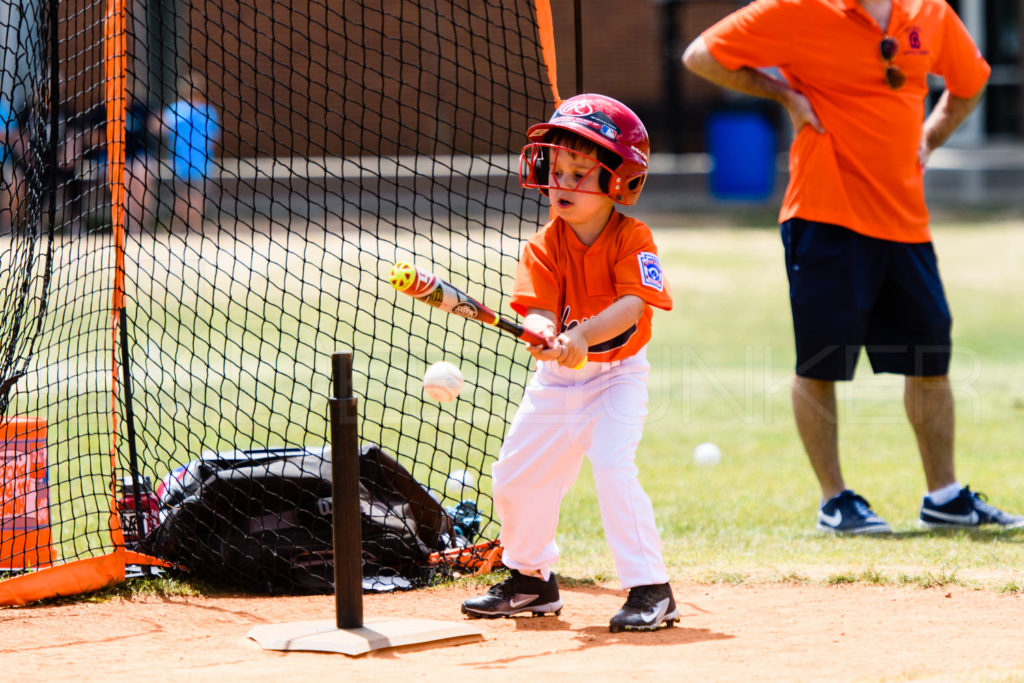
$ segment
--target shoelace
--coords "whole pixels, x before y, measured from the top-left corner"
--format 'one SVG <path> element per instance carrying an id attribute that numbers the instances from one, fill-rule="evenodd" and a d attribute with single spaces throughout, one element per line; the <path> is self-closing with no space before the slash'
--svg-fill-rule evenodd
<path id="1" fill-rule="evenodd" d="M 987 497 L 984 493 L 976 492 L 969 492 L 973 499 L 975 510 L 980 514 L 992 519 L 997 518 L 1001 513 L 1001 511 L 987 503 Z"/>
<path id="2" fill-rule="evenodd" d="M 863 517 L 871 517 L 874 513 L 872 512 L 868 503 L 864 498 L 858 495 L 854 495 L 852 500 L 855 510 Z"/>
<path id="3" fill-rule="evenodd" d="M 633 607 L 641 609 L 645 609 L 653 607 L 657 604 L 657 597 L 654 590 L 648 587 L 637 587 L 630 590 L 625 606 Z"/>
<path id="4" fill-rule="evenodd" d="M 545 583 L 542 580 L 516 573 L 513 573 L 511 576 L 502 582 L 491 587 L 488 592 L 493 595 L 504 597 L 523 592 L 533 592 L 530 590 L 536 587 L 536 582 Z"/>
<path id="5" fill-rule="evenodd" d="M 515 587 L 516 579 L 520 577 L 513 573 L 510 577 L 499 583 L 491 587 L 488 591 L 489 594 L 499 596 L 504 596 L 513 594 L 516 592 Z"/>

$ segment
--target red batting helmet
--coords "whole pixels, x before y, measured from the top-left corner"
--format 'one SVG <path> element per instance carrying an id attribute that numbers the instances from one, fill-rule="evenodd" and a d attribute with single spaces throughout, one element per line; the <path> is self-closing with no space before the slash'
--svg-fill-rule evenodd
<path id="1" fill-rule="evenodd" d="M 553 129 L 569 131 L 590 141 L 613 154 L 620 160 L 617 166 L 602 165 L 609 174 L 606 194 L 616 202 L 623 205 L 635 204 L 646 180 L 650 147 L 647 131 L 638 116 L 618 100 L 600 94 L 581 94 L 565 100 L 547 123 L 536 124 L 528 129 L 527 135 L 531 142 L 523 149 L 520 159 L 520 176 L 522 186 L 547 189 L 547 148 L 553 147 L 545 142 Z"/>

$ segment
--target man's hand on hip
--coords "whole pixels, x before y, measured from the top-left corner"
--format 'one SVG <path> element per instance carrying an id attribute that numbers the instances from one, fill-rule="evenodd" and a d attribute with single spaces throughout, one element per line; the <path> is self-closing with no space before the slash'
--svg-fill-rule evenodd
<path id="1" fill-rule="evenodd" d="M 825 130 L 818 118 L 808 98 L 801 93 L 795 90 L 790 90 L 784 101 L 782 102 L 790 118 L 795 133 L 799 133 L 804 125 L 809 125 L 819 133 L 824 134 Z"/>

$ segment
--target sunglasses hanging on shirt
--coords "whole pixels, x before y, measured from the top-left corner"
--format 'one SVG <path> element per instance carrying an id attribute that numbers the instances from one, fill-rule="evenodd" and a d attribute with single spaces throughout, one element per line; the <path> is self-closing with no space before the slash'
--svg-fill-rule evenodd
<path id="1" fill-rule="evenodd" d="M 886 67 L 885 76 L 886 81 L 889 87 L 894 90 L 900 89 L 906 83 L 906 76 L 898 66 L 892 62 L 899 50 L 899 42 L 894 38 L 890 36 L 886 36 L 880 41 L 879 48 L 881 57 Z"/>

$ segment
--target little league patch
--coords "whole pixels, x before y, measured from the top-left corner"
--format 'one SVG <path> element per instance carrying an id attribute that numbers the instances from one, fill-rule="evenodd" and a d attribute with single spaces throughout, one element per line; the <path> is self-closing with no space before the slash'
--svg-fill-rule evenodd
<path id="1" fill-rule="evenodd" d="M 657 290 L 659 292 L 663 290 L 663 276 L 660 261 L 657 255 L 649 252 L 641 252 L 637 254 L 642 277 L 642 283 L 647 286 Z"/>

